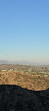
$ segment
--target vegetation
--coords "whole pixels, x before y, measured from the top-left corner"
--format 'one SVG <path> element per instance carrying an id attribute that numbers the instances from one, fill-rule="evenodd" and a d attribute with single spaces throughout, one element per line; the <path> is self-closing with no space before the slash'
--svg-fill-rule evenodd
<path id="1" fill-rule="evenodd" d="M 0 74 L 0 84 L 7 84 L 18 85 L 22 87 L 23 88 L 25 88 L 33 90 L 45 90 L 45 89 L 49 88 L 49 66 L 45 67 L 46 66 L 41 67 L 37 66 L 33 66 L 19 65 L 9 65 L 11 66 L 7 65 L 0 65 L 0 71 L 1 69 Z"/>

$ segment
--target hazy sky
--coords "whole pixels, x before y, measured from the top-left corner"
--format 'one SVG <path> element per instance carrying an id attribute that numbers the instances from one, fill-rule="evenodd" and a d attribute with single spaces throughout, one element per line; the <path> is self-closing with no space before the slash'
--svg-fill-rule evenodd
<path id="1" fill-rule="evenodd" d="M 49 0 L 0 0 L 0 59 L 11 60 L 26 60 L 38 62 L 44 62 L 49 63 Z"/>

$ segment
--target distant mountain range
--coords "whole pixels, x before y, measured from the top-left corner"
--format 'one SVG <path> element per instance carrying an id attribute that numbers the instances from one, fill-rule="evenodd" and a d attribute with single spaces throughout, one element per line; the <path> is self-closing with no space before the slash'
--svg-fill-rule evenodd
<path id="1" fill-rule="evenodd" d="M 17 64 L 30 65 L 49 65 L 49 64 L 40 63 L 28 61 L 24 60 L 25 61 L 12 61 L 4 60 L 0 60 L 0 64 Z"/>
<path id="2" fill-rule="evenodd" d="M 4 60 L 0 60 L 0 64 L 9 64 L 9 61 Z"/>
<path id="3" fill-rule="evenodd" d="M 0 60 L 0 64 L 19 64 L 30 65 L 35 64 L 33 62 L 25 61 L 10 61 L 4 60 Z"/>

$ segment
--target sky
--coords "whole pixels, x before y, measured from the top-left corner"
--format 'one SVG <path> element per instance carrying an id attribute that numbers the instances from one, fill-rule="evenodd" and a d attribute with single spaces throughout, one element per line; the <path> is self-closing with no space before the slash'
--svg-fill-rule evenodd
<path id="1" fill-rule="evenodd" d="M 36 62 L 43 63 L 49 63 L 49 0 L 0 0 L 0 60 L 6 60 L 15 61 L 19 61 L 23 60 Z"/>

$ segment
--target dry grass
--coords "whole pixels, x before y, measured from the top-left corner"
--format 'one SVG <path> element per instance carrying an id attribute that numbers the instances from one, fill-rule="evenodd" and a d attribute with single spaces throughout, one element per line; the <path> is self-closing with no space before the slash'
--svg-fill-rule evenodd
<path id="1" fill-rule="evenodd" d="M 18 72 L 11 71 L 1 72 L 0 70 L 0 85 L 3 84 L 9 84 L 14 85 L 18 85 L 24 88 L 26 88 L 32 90 L 44 90 L 49 88 L 49 77 L 36 75 L 27 74 Z"/>

